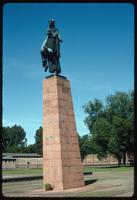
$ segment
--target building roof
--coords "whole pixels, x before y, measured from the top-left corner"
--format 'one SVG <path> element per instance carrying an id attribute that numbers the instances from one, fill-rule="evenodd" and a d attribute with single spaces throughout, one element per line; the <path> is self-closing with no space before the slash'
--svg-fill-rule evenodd
<path id="1" fill-rule="evenodd" d="M 10 156 L 5 156 L 7 157 L 3 156 L 2 159 L 4 161 L 16 161 L 16 158 L 14 158 Z"/>
<path id="2" fill-rule="evenodd" d="M 2 156 L 5 157 L 14 157 L 12 158 L 16 157 L 14 158 L 21 157 L 43 157 L 39 154 L 35 153 L 3 153 Z"/>

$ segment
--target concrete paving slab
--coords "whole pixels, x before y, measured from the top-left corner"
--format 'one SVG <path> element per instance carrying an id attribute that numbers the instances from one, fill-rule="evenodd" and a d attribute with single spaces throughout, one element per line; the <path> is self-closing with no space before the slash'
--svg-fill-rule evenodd
<path id="1" fill-rule="evenodd" d="M 104 173 L 99 173 L 97 172 L 92 175 L 84 177 L 87 184 L 86 186 L 79 188 L 72 189 L 61 191 L 52 191 L 48 192 L 43 190 L 43 184 L 42 179 L 40 180 L 34 180 L 18 182 L 7 183 L 3 183 L 2 187 L 3 193 L 4 196 L 11 197 L 120 197 L 124 196 L 124 197 L 133 195 L 134 187 L 134 175 L 133 171 L 129 171 L 127 172 L 122 172 L 108 173 L 102 172 Z"/>

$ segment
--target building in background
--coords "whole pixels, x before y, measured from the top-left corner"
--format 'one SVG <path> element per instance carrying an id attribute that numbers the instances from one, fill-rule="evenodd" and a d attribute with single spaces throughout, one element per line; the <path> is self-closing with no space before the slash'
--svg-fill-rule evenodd
<path id="1" fill-rule="evenodd" d="M 3 169 L 20 168 L 42 168 L 43 166 L 43 160 L 42 156 L 36 153 L 3 153 L 2 156 L 2 167 Z M 116 165 L 118 164 L 117 160 L 114 156 L 110 155 L 105 159 L 104 158 L 101 160 L 98 159 L 96 154 L 90 154 L 85 157 L 85 158 L 82 162 L 83 165 L 99 166 L 103 166 Z M 134 157 L 133 156 L 129 157 L 127 156 L 126 160 L 128 161 L 125 163 L 133 165 L 134 161 Z"/>
<path id="2" fill-rule="evenodd" d="M 14 168 L 41 168 L 42 166 L 42 156 L 36 153 L 3 153 L 2 156 L 2 165 L 3 169 Z"/>

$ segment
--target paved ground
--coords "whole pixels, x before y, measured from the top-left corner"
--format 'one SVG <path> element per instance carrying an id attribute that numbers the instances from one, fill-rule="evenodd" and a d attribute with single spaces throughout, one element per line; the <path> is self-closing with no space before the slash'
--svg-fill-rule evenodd
<path id="1" fill-rule="evenodd" d="M 86 186 L 81 188 L 76 189 L 72 189 L 61 191 L 49 191 L 47 192 L 43 190 L 42 180 L 36 180 L 16 182 L 11 182 L 3 183 L 3 195 L 9 197 L 29 197 L 33 196 L 38 197 L 63 197 L 67 196 L 74 197 L 124 197 L 131 196 L 133 195 L 134 185 L 134 176 L 133 171 L 128 171 L 126 172 L 116 172 L 112 173 L 104 172 L 97 172 L 92 175 L 85 176 L 86 184 Z"/>

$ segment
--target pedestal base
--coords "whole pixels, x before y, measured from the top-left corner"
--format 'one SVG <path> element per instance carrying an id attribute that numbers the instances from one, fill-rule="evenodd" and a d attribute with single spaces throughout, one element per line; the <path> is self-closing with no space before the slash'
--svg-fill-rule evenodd
<path id="1" fill-rule="evenodd" d="M 43 179 L 43 184 L 49 183 L 54 186 L 55 189 L 66 189 L 84 186 L 84 181 L 83 172 L 80 155 L 79 145 L 77 135 L 75 120 L 72 99 L 71 95 L 70 82 L 60 76 L 53 76 L 43 81 Z"/>

